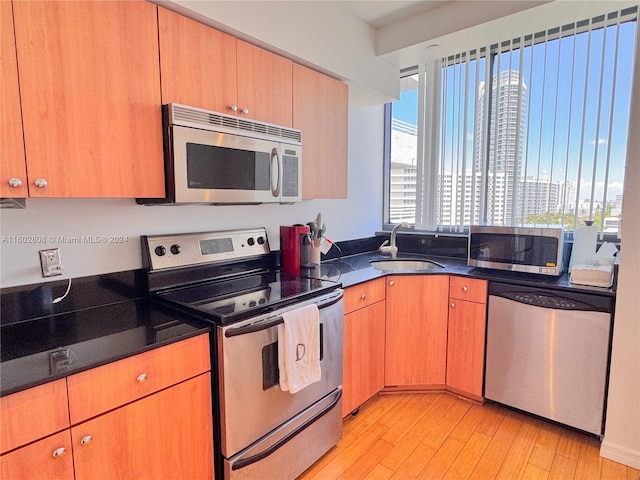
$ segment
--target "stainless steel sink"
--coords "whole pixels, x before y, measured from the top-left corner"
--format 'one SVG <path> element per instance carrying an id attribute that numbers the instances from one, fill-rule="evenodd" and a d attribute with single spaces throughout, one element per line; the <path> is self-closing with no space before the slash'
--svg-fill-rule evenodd
<path id="1" fill-rule="evenodd" d="M 409 259 L 386 259 L 382 260 L 374 260 L 370 261 L 371 266 L 379 270 L 386 271 L 424 271 L 436 269 L 445 268 L 445 266 L 429 260 Z"/>

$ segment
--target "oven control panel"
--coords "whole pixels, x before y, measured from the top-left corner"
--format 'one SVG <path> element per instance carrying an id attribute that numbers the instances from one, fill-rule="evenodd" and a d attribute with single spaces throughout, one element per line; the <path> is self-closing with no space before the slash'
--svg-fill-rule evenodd
<path id="1" fill-rule="evenodd" d="M 150 236 L 142 236 L 143 255 L 146 255 L 151 270 L 157 270 L 222 261 L 269 254 L 270 248 L 265 227 L 242 230 Z"/>

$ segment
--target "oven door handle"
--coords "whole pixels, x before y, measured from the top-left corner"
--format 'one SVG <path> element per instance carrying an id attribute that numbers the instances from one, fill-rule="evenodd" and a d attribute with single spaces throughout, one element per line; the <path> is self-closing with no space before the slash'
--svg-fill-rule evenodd
<path id="1" fill-rule="evenodd" d="M 257 462 L 269 456 L 279 449 L 306 429 L 334 408 L 335 408 L 342 396 L 342 389 L 340 388 L 333 394 L 334 396 L 330 404 L 307 421 L 294 430 L 289 434 L 261 452 L 244 459 L 240 459 L 233 463 L 230 470 L 238 470 Z"/>
<path id="2" fill-rule="evenodd" d="M 232 337 L 256 332 L 268 329 L 285 322 L 281 316 L 276 317 L 270 318 L 265 320 L 240 327 L 226 329 L 224 336 L 228 338 Z M 325 308 L 334 304 L 343 298 L 343 291 L 339 290 L 338 292 L 318 303 L 317 305 L 319 309 Z"/>

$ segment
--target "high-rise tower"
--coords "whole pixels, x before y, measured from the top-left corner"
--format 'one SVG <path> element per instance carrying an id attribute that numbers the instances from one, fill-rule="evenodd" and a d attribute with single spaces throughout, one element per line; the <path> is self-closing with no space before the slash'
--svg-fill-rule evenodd
<path id="1" fill-rule="evenodd" d="M 491 91 L 487 92 L 485 81 L 480 84 L 477 97 L 475 115 L 475 141 L 474 160 L 476 172 L 486 172 L 487 192 L 487 204 L 486 220 L 489 224 L 507 225 L 515 221 L 515 210 L 514 195 L 516 184 L 524 175 L 522 171 L 527 119 L 526 104 L 527 87 L 524 83 L 520 86 L 520 76 L 518 71 L 506 70 L 493 78 Z M 488 102 L 491 106 L 489 122 L 485 122 Z M 486 140 L 489 144 L 487 149 Z"/>

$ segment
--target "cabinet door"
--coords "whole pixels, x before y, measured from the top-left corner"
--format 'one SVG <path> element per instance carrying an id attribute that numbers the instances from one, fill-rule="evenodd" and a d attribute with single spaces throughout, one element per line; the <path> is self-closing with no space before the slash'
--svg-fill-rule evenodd
<path id="1" fill-rule="evenodd" d="M 74 480 L 73 461 L 69 429 L 61 432 L 11 452 L 0 457 L 0 478 L 9 480 Z"/>
<path id="2" fill-rule="evenodd" d="M 76 480 L 96 479 L 115 480 L 128 478 L 169 479 L 213 479 L 213 444 L 210 384 L 210 373 L 199 376 L 80 424 L 71 429 L 74 452 Z"/>
<path id="3" fill-rule="evenodd" d="M 13 31 L 13 13 L 12 2 L 4 2 L 0 3 L 0 36 L 2 43 L 0 47 L 0 59 L 2 66 L 0 72 L 0 106 L 0 123 L 2 127 L 0 131 L 0 158 L 2 162 L 0 169 L 2 173 L 0 180 L 0 197 L 12 197 L 23 198 L 27 196 L 27 168 L 24 162 L 24 142 L 22 138 L 22 115 L 20 111 L 20 92 L 18 88 L 18 64 L 16 60 L 16 49 Z"/>
<path id="4" fill-rule="evenodd" d="M 237 60 L 238 100 L 239 114 L 247 118 L 292 128 L 292 62 L 289 60 L 243 41 L 237 40 Z M 241 112 L 243 108 L 247 108 L 247 114 Z"/>
<path id="5" fill-rule="evenodd" d="M 467 278 L 469 277 L 450 276 L 450 286 L 449 297 L 462 300 L 466 300 L 478 303 L 486 303 L 487 299 L 488 282 L 486 280 Z"/>
<path id="6" fill-rule="evenodd" d="M 164 188 L 158 51 L 157 6 L 143 1 L 116 2 L 112 1 L 68 2 L 29 1 L 13 3 L 17 55 L 30 197 L 164 197 Z M 38 178 L 47 181 L 46 188 L 33 187 Z"/>
<path id="7" fill-rule="evenodd" d="M 0 436 L 0 452 L 5 452 L 69 427 L 69 413 L 67 401 L 67 388 L 65 379 L 59 379 L 0 398 L 0 425 L 2 429 Z"/>
<path id="8" fill-rule="evenodd" d="M 368 306 L 385 299 L 385 295 L 386 283 L 384 278 L 379 278 L 348 287 L 344 291 L 344 310 L 345 314 Z"/>
<path id="9" fill-rule="evenodd" d="M 303 183 L 303 199 L 321 198 L 347 198 L 348 171 L 347 150 L 348 114 L 348 86 L 344 83 L 300 65 L 294 64 L 293 69 L 293 127 L 302 131 L 304 154 Z"/>
<path id="10" fill-rule="evenodd" d="M 343 389 L 343 416 L 347 415 L 378 392 L 384 387 L 385 324 L 385 303 L 382 301 L 348 314 L 344 318 L 344 352 Z"/>
<path id="11" fill-rule="evenodd" d="M 386 305 L 386 340 L 385 385 L 392 386 L 445 385 L 447 330 L 447 308 L 449 280 L 447 275 L 421 276 L 391 276 L 387 278 Z"/>
<path id="12" fill-rule="evenodd" d="M 463 300 L 451 299 L 449 308 L 447 362 L 447 385 L 463 393 L 467 393 L 478 397 L 482 396 L 485 339 L 485 322 L 486 304 L 478 303 Z"/>
<path id="13" fill-rule="evenodd" d="M 69 411 L 69 415 L 72 425 L 79 422 L 168 387 L 179 382 L 210 370 L 209 338 L 208 333 L 194 337 L 82 372 L 67 377 Z"/>
<path id="14" fill-rule="evenodd" d="M 224 33 L 160 7 L 158 13 L 162 98 L 162 104 L 177 103 L 233 115 L 232 105 L 237 104 L 236 39 Z"/>

